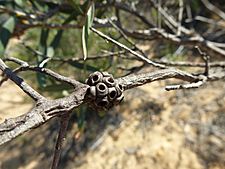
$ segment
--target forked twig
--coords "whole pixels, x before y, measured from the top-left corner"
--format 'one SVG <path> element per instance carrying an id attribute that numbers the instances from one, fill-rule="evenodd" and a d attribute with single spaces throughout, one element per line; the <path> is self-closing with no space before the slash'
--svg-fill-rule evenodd
<path id="1" fill-rule="evenodd" d="M 123 44 L 113 39 L 101 32 L 97 30 L 92 27 L 90 29 L 99 36 L 104 39 L 116 45 L 132 54 L 138 58 L 151 65 L 162 69 L 166 68 L 166 66 L 164 65 L 160 65 L 162 64 L 156 63 L 154 62 L 142 55 L 134 51 Z"/>

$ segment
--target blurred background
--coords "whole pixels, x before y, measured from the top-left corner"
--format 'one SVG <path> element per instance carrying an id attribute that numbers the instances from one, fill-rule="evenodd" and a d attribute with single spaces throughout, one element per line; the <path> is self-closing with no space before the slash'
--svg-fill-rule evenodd
<path id="1" fill-rule="evenodd" d="M 165 86 L 179 81 L 170 80 L 158 81 L 124 92 L 125 98 L 121 104 L 108 111 L 97 112 L 86 105 L 82 105 L 72 113 L 66 139 L 61 158 L 59 168 L 66 169 L 133 169 L 225 169 L 225 79 L 208 83 L 198 89 L 166 91 Z M 90 73 L 97 71 L 107 71 L 117 77 L 133 74 L 154 71 L 155 69 L 139 60 L 114 44 L 102 39 L 92 32 L 83 32 L 84 27 L 88 25 L 85 21 L 90 16 L 84 13 L 90 6 L 89 1 L 82 1 L 70 0 L 66 1 L 46 0 L 12 0 L 8 1 L 0 0 L 0 40 L 6 39 L 1 50 L 5 57 L 13 57 L 18 58 L 32 65 L 37 65 L 48 68 L 68 77 L 84 82 Z M 204 61 L 194 47 L 196 43 L 177 43 L 153 34 L 151 37 L 135 36 L 129 35 L 132 31 L 136 32 L 155 28 L 162 29 L 167 33 L 173 34 L 183 38 L 189 38 L 199 35 L 205 39 L 222 45 L 218 47 L 225 51 L 225 5 L 223 0 L 173 0 L 169 1 L 159 0 L 144 0 L 122 1 L 100 0 L 93 2 L 95 8 L 92 26 L 123 44 L 147 57 L 160 63 L 165 62 L 175 63 L 179 62 L 198 63 Z M 50 122 L 22 135 L 8 143 L 0 146 L 0 169 L 29 169 L 50 168 L 53 153 L 59 127 L 59 119 L 53 118 Z M 9 81 L 1 82 L 0 93 L 0 123 L 9 118 L 16 117 L 30 110 L 34 104 L 31 99 L 27 96 L 14 84 Z M 34 72 L 25 71 L 18 74 L 46 97 L 53 99 L 65 96 L 72 92 L 72 88 L 66 84 L 57 82 L 45 75 Z M 203 45 L 203 51 L 210 55 L 210 61 L 224 62 L 225 54 L 219 54 Z M 204 73 L 204 67 L 177 66 L 182 70 L 194 73 Z M 179 32 L 180 26 L 171 25 L 171 18 L 191 32 Z M 11 69 L 16 69 L 18 64 L 7 62 Z M 224 66 L 211 68 L 210 71 L 224 70 Z M 8 35 L 4 30 L 13 26 L 13 31 Z M 87 59 L 83 61 L 84 48 L 87 48 Z M 84 33 L 87 44 L 82 46 Z M 166 11 L 167 16 L 162 15 Z"/>

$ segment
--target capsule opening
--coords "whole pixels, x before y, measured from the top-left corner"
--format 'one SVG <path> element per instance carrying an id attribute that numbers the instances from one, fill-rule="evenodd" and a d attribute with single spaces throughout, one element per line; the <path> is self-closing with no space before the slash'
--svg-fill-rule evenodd
<path id="1" fill-rule="evenodd" d="M 123 88 L 121 84 L 118 85 L 120 90 L 123 90 Z"/>
<path id="2" fill-rule="evenodd" d="M 108 77 L 108 82 L 113 83 L 114 83 L 114 79 L 110 77 L 109 79 Z"/>
<path id="3" fill-rule="evenodd" d="M 116 96 L 116 91 L 112 91 L 112 93 L 111 91 L 109 95 L 110 97 L 110 98 L 114 99 Z"/>
<path id="4" fill-rule="evenodd" d="M 99 80 L 99 76 L 98 75 L 94 75 L 93 77 L 93 81 L 98 81 Z"/>
<path id="5" fill-rule="evenodd" d="M 104 91 L 105 90 L 105 86 L 103 85 L 99 85 L 99 90 Z"/>

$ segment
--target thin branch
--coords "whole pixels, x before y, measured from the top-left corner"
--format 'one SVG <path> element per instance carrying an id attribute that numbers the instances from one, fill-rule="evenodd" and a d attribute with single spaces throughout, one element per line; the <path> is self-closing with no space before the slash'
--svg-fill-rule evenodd
<path id="1" fill-rule="evenodd" d="M 43 73 L 51 77 L 52 77 L 57 80 L 60 81 L 68 83 L 69 85 L 73 85 L 75 87 L 81 84 L 79 83 L 81 82 L 79 82 L 75 80 L 61 75 L 49 69 L 41 67 L 35 66 L 30 66 L 28 63 L 17 58 L 10 57 L 10 60 L 9 58 L 5 58 L 5 60 L 10 61 L 17 61 L 18 64 L 20 64 L 22 65 L 14 70 L 13 69 L 13 73 L 18 73 L 20 72 L 29 70 L 32 71 Z M 5 78 L 4 78 L 0 81 L 0 85 L 9 78 L 7 77 Z"/>
<path id="2" fill-rule="evenodd" d="M 167 61 L 159 60 L 154 60 L 154 62 L 162 64 L 169 66 L 174 66 L 189 67 L 205 67 L 205 63 L 201 63 L 187 62 L 178 61 L 174 62 L 175 61 L 171 61 L 165 60 Z M 225 66 L 225 62 L 210 62 L 212 63 L 208 63 L 210 67 L 220 67 L 224 68 Z"/>
<path id="3" fill-rule="evenodd" d="M 147 57 L 143 51 L 134 43 L 136 42 L 133 42 L 130 38 L 129 40 L 129 36 L 128 38 L 127 36 L 123 31 L 123 30 L 118 27 L 115 23 L 112 22 L 114 21 L 109 20 L 109 23 L 122 35 L 124 39 L 134 47 L 134 50 L 136 50 L 140 52 L 143 56 Z"/>
<path id="4" fill-rule="evenodd" d="M 163 69 L 167 67 L 164 65 L 160 65 L 162 64 L 155 63 L 149 59 L 138 53 L 132 50 L 123 44 L 122 44 L 106 35 L 99 31 L 93 28 L 90 28 L 93 32 L 97 34 L 102 38 L 111 42 L 114 44 L 115 44 L 121 48 L 129 52 L 140 59 L 147 63 L 151 65 L 159 68 L 163 68 Z"/>
<path id="5" fill-rule="evenodd" d="M 30 86 L 25 82 L 24 81 L 23 79 L 18 76 L 10 69 L 8 67 L 3 61 L 4 60 L 0 59 L 0 68 L 7 77 L 11 80 L 18 86 L 28 95 L 33 99 L 36 101 L 39 100 L 44 99 L 44 97 L 36 91 Z"/>
<path id="6" fill-rule="evenodd" d="M 150 83 L 154 81 L 163 80 L 171 78 L 174 78 L 189 82 L 196 82 L 200 80 L 202 80 L 197 76 L 195 76 L 191 74 L 175 69 L 163 69 L 165 70 L 161 70 L 153 72 L 136 75 L 131 75 L 123 77 L 118 79 L 119 83 L 123 86 L 125 90 L 129 89 L 146 84 L 146 83 Z"/>
<path id="7" fill-rule="evenodd" d="M 154 28 L 146 30 L 140 30 L 134 31 L 136 30 L 130 30 L 124 29 L 121 25 L 117 25 L 126 35 L 135 39 L 142 40 L 150 40 L 164 39 L 177 44 L 182 45 L 190 45 L 194 47 L 196 45 L 207 50 L 209 49 L 210 50 L 213 52 L 222 56 L 225 56 L 225 50 L 223 49 L 221 49 L 225 47 L 225 44 L 212 41 L 206 39 L 200 35 L 193 32 L 186 32 L 184 36 L 177 36 L 177 35 L 166 32 L 164 29 Z"/>
<path id="8" fill-rule="evenodd" d="M 161 6 L 157 6 L 159 5 L 153 0 L 149 0 L 149 2 L 153 5 L 156 10 L 158 9 L 158 10 L 165 19 L 166 20 L 174 27 L 177 28 L 180 26 L 180 30 L 187 35 L 189 35 L 193 33 L 193 32 L 181 25 L 179 25 L 179 23 L 172 17 L 174 16 L 172 16 L 165 11 L 167 10 L 164 10 Z"/>
<path id="9" fill-rule="evenodd" d="M 205 80 L 203 80 L 196 82 L 188 84 L 182 84 L 176 85 L 166 86 L 166 88 L 164 88 L 168 91 L 172 90 L 185 89 L 199 88 L 201 86 L 206 82 L 206 77 Z"/>
<path id="10" fill-rule="evenodd" d="M 161 38 L 177 44 L 182 45 L 200 46 L 202 48 L 208 50 L 210 50 L 215 53 L 225 57 L 225 50 L 222 49 L 218 46 L 224 46 L 224 43 L 219 43 L 211 41 L 208 40 L 199 35 L 194 35 L 189 37 L 183 36 L 184 37 L 177 36 L 173 34 L 167 32 L 163 29 L 153 29 L 149 30 L 131 31 L 124 30 L 125 33 L 129 36 L 137 39 L 148 40 L 158 39 Z"/>
<path id="11" fill-rule="evenodd" d="M 189 19 L 185 22 L 193 22 L 195 20 L 196 21 L 200 21 L 204 23 L 211 24 L 213 26 L 217 26 L 223 28 L 225 28 L 224 21 L 223 20 L 219 21 L 218 21 L 214 19 L 207 18 L 203 16 L 195 16 L 193 19 Z"/>
<path id="12" fill-rule="evenodd" d="M 200 48 L 197 46 L 196 47 L 196 48 L 202 57 L 202 58 L 205 62 L 205 73 L 203 73 L 207 76 L 209 76 L 209 71 L 210 67 L 209 62 L 210 57 L 204 52 L 202 52 Z"/>
<path id="13" fill-rule="evenodd" d="M 225 13 L 217 7 L 215 6 L 207 0 L 201 0 L 202 2 L 205 6 L 207 8 L 212 12 L 214 13 L 224 20 L 225 20 Z"/>
<path id="14" fill-rule="evenodd" d="M 28 66 L 28 63 L 24 61 L 17 58 L 11 57 L 6 57 L 2 59 L 2 60 L 6 62 L 6 61 L 10 61 L 15 63 L 19 65 L 24 67 Z"/>
<path id="15" fill-rule="evenodd" d="M 83 26 L 76 24 L 78 25 L 74 24 L 64 24 L 48 23 L 36 23 L 34 24 L 18 24 L 17 27 L 18 28 L 21 30 L 23 30 L 23 31 L 27 29 L 34 28 L 41 28 L 56 29 L 64 30 L 65 29 L 81 29 L 82 27 Z"/>
<path id="16" fill-rule="evenodd" d="M 69 84 L 74 86 L 75 87 L 79 86 L 81 83 L 78 81 L 74 80 L 74 79 L 63 76 L 49 69 L 35 66 L 28 66 L 26 67 L 21 67 L 20 71 L 26 71 L 28 70 L 38 72 L 43 73 L 50 76 L 59 81 L 65 82 Z"/>
<path id="17" fill-rule="evenodd" d="M 96 8 L 104 8 L 110 6 L 114 6 L 116 8 L 124 11 L 130 13 L 130 14 L 135 16 L 141 20 L 144 24 L 151 28 L 151 27 L 155 27 L 154 23 L 152 23 L 147 19 L 146 18 L 144 15 L 139 13 L 140 12 L 132 8 L 128 5 L 125 3 L 117 1 L 112 1 L 110 2 L 105 4 L 101 3 L 96 3 Z"/>
<path id="18" fill-rule="evenodd" d="M 180 36 L 181 35 L 181 31 L 182 21 L 184 8 L 184 4 L 183 0 L 179 0 L 179 10 L 178 19 L 178 23 L 177 36 Z"/>
<path id="19" fill-rule="evenodd" d="M 162 20 L 161 13 L 159 11 L 160 7 L 161 9 L 161 4 L 162 4 L 161 0 L 158 0 L 157 11 L 157 24 L 158 28 L 160 28 L 161 30 L 162 24 Z"/>
<path id="20" fill-rule="evenodd" d="M 70 118 L 69 114 L 65 114 L 60 117 L 60 127 L 58 136 L 57 141 L 55 146 L 54 157 L 53 155 L 53 160 L 52 164 L 51 169 L 57 169 L 58 167 L 59 162 L 61 154 L 63 143 L 65 141 L 66 133 L 69 121 L 69 116 Z"/>
<path id="21" fill-rule="evenodd" d="M 1 80 L 0 81 L 0 86 L 3 86 L 1 85 L 9 79 L 6 75 L 5 77 L 3 72 L 2 75 L 3 76 Z M 20 66 L 18 67 L 11 71 L 16 74 L 18 70 L 19 72 L 20 70 L 23 66 Z"/>

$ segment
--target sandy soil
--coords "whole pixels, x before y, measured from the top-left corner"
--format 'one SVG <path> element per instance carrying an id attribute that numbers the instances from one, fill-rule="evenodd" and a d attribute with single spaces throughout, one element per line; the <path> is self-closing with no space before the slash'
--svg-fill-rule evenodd
<path id="1" fill-rule="evenodd" d="M 29 110 L 32 106 L 32 105 L 30 102 L 30 101 L 29 97 L 25 97 L 26 95 L 15 85 L 11 82 L 9 81 L 5 83 L 0 87 L 0 123 L 4 121 L 7 118 L 12 118 L 22 114 Z"/>

